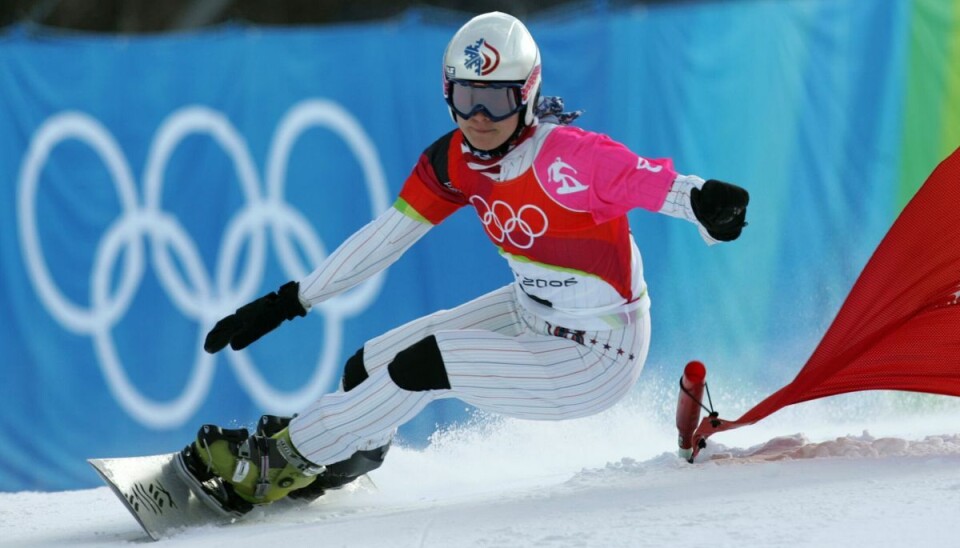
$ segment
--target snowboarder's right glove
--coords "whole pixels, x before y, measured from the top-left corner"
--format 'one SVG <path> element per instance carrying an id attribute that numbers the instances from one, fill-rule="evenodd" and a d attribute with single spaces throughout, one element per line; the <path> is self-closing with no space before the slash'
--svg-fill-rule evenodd
<path id="1" fill-rule="evenodd" d="M 306 311 L 299 299 L 299 282 L 292 281 L 285 284 L 276 292 L 272 292 L 251 302 L 236 310 L 236 312 L 219 320 L 206 337 L 203 349 L 209 353 L 216 353 L 229 344 L 233 350 L 241 350 L 277 327 L 285 320 L 290 320 L 298 316 L 302 317 L 306 315 Z"/>
<path id="2" fill-rule="evenodd" d="M 732 241 L 739 237 L 743 228 L 747 224 L 745 220 L 747 206 L 749 202 L 749 195 L 746 190 L 736 185 L 715 180 L 707 180 L 700 189 L 693 188 L 690 195 L 692 209 L 697 219 L 711 237 L 720 241 Z"/>

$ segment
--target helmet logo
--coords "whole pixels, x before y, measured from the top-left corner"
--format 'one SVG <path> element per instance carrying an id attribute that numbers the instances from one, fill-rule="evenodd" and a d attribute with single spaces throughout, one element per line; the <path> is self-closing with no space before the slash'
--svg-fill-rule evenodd
<path id="1" fill-rule="evenodd" d="M 485 76 L 493 72 L 498 66 L 500 62 L 500 55 L 498 51 L 481 37 L 475 44 L 469 45 L 465 48 L 464 53 L 466 57 L 465 64 L 466 68 L 471 69 L 478 75 Z"/>
<path id="2" fill-rule="evenodd" d="M 525 105 L 530 99 L 530 94 L 536 90 L 540 80 L 541 68 L 540 64 L 537 64 L 531 72 L 521 90 L 521 100 Z"/>

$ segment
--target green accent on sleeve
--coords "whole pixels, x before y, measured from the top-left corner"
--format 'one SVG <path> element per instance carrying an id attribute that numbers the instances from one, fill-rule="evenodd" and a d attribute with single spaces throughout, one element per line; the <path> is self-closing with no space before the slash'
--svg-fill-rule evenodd
<path id="1" fill-rule="evenodd" d="M 432 223 L 418 212 L 407 202 L 402 198 L 398 197 L 392 206 L 406 216 L 420 223 L 432 225 Z"/>

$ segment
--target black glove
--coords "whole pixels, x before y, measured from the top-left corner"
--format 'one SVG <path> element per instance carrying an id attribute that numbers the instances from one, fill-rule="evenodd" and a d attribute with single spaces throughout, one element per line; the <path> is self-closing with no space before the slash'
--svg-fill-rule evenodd
<path id="1" fill-rule="evenodd" d="M 691 192 L 691 206 L 697 219 L 706 230 L 710 236 L 719 241 L 732 241 L 739 237 L 743 227 L 747 225 L 745 221 L 746 211 L 749 200 L 749 193 L 744 189 L 735 185 L 715 180 L 707 180 L 700 189 L 694 188 Z"/>
<path id="2" fill-rule="evenodd" d="M 285 320 L 290 320 L 297 316 L 305 316 L 306 312 L 299 299 L 299 283 L 292 281 L 285 284 L 276 292 L 272 292 L 245 305 L 232 314 L 220 320 L 206 336 L 204 350 L 211 354 L 220 351 L 229 343 L 233 350 L 241 350 L 277 327 Z"/>

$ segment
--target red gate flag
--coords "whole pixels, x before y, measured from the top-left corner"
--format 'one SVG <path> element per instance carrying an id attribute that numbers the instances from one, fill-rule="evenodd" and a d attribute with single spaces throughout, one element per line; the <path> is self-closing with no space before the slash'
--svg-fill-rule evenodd
<path id="1" fill-rule="evenodd" d="M 833 395 L 863 390 L 899 390 L 960 396 L 960 148 L 938 166 L 901 213 L 868 262 L 827 332 L 810 358 L 793 381 L 762 401 L 734 422 L 708 417 L 701 422 L 694 436 L 696 452 L 701 442 L 714 433 L 752 424 L 789 405 Z"/>

